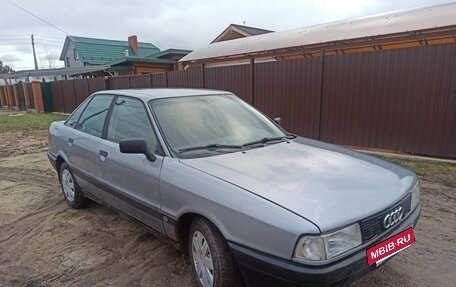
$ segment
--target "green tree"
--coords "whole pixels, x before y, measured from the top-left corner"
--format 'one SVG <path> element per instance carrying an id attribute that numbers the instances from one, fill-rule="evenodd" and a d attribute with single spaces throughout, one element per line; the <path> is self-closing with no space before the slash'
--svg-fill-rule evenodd
<path id="1" fill-rule="evenodd" d="M 7 65 L 3 65 L 3 63 L 0 59 L 0 74 L 4 74 L 9 73 L 15 72 L 14 71 L 11 67 Z"/>

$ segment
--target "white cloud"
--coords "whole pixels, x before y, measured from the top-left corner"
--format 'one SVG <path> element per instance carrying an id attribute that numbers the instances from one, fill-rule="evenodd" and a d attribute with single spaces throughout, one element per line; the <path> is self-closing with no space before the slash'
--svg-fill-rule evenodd
<path id="1" fill-rule="evenodd" d="M 21 61 L 21 58 L 15 55 L 7 54 L 3 54 L 5 55 L 0 55 L 0 60 L 1 58 L 2 62 L 11 64 L 12 63 Z"/>

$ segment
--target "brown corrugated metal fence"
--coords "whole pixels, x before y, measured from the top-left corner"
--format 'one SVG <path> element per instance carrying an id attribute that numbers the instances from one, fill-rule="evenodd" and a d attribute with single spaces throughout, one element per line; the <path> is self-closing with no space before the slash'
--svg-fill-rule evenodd
<path id="1" fill-rule="evenodd" d="M 166 73 L 167 75 L 167 86 L 171 88 L 204 88 L 203 75 L 203 71 L 200 67 L 195 69 L 191 69 L 187 71 L 175 71 Z"/>
<path id="2" fill-rule="evenodd" d="M 88 78 L 87 81 L 90 95 L 91 94 L 101 90 L 105 90 L 106 88 L 106 84 L 104 78 Z"/>
<path id="3" fill-rule="evenodd" d="M 134 89 L 135 88 L 150 88 L 152 87 L 150 75 L 141 75 L 139 76 L 131 76 L 130 79 L 130 88 Z"/>
<path id="4" fill-rule="evenodd" d="M 118 77 L 113 77 L 108 79 L 108 85 L 109 89 L 128 89 L 130 88 L 130 84 L 129 77 L 127 76 L 122 76 Z"/>
<path id="5" fill-rule="evenodd" d="M 252 104 L 253 95 L 252 84 L 253 86 L 252 70 L 250 65 L 237 65 L 235 66 L 218 67 L 210 68 L 206 68 L 204 77 L 205 83 L 205 88 L 222 90 L 226 90 L 232 92 L 244 100 Z"/>
<path id="6" fill-rule="evenodd" d="M 165 73 L 161 73 L 163 74 L 155 74 L 151 75 L 151 80 L 152 88 L 166 88 L 167 86 L 167 74 Z"/>
<path id="7" fill-rule="evenodd" d="M 456 44 L 443 45 L 383 51 L 372 53 L 342 55 L 325 57 L 323 83 L 321 129 L 321 140 L 339 144 L 397 150 L 428 155 L 456 157 L 456 51 Z"/>
<path id="8" fill-rule="evenodd" d="M 71 81 L 62 81 L 61 86 L 63 95 L 64 113 L 68 113 L 72 112 L 77 105 L 76 104 L 76 99 L 74 85 L 74 80 L 69 80 Z"/>
<path id="9" fill-rule="evenodd" d="M 110 78 L 106 80 L 102 78 L 51 82 L 54 111 L 69 112 L 92 92 L 105 89 L 180 87 L 218 89 L 231 91 L 258 108 L 271 117 L 280 116 L 284 127 L 291 132 L 333 143 L 354 146 L 398 150 L 426 155 L 456 158 L 456 44 L 448 44 L 361 53 L 347 54 L 263 63 L 194 69 L 159 74 Z"/>
<path id="10" fill-rule="evenodd" d="M 63 113 L 64 111 L 64 102 L 63 100 L 64 96 L 62 90 L 61 85 L 63 81 L 55 81 L 51 82 L 52 104 L 52 110 L 55 112 L 59 112 Z"/>
<path id="11" fill-rule="evenodd" d="M 76 106 L 83 102 L 89 95 L 89 88 L 88 81 L 85 79 L 76 79 L 73 84 L 74 86 L 74 90 Z"/>
<path id="12" fill-rule="evenodd" d="M 262 63 L 256 64 L 254 71 L 254 105 L 271 117 L 280 116 L 285 129 L 307 137 L 318 138 L 319 134 L 320 102 L 322 57 L 300 60 Z"/>

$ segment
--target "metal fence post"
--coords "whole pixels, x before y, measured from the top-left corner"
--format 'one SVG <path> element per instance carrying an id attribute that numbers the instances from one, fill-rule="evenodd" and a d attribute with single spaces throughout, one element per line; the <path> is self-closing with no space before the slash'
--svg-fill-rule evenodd
<path id="1" fill-rule="evenodd" d="M 255 106 L 255 90 L 254 83 L 255 85 L 254 77 L 254 73 L 255 67 L 254 69 L 255 63 L 255 59 L 253 58 L 250 59 L 251 83 L 251 93 L 252 105 Z"/>
<path id="2" fill-rule="evenodd" d="M 318 132 L 317 139 L 320 140 L 321 140 L 322 117 L 323 109 L 323 104 L 324 76 L 324 65 L 325 55 L 325 51 L 323 48 L 320 52 L 321 56 L 321 67 L 320 82 L 319 99 L 320 97 L 319 110 L 318 128 Z"/>

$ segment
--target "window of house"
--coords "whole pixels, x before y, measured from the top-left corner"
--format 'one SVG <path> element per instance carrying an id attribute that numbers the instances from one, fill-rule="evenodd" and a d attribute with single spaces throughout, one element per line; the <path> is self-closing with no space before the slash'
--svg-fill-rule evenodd
<path id="1" fill-rule="evenodd" d="M 66 59 L 66 67 L 70 67 L 70 60 L 68 56 Z"/>
<path id="2" fill-rule="evenodd" d="M 114 104 L 107 131 L 107 140 L 118 143 L 120 139 L 129 138 L 144 138 L 148 144 L 150 150 L 155 153 L 158 149 L 157 140 L 150 120 L 144 105 L 140 100 L 132 98 L 119 96 Z"/>
<path id="3" fill-rule="evenodd" d="M 76 125 L 76 129 L 77 129 L 97 137 L 101 137 L 105 120 L 111 103 L 113 98 L 113 95 L 96 95 L 90 102 L 82 113 Z"/>
<path id="4" fill-rule="evenodd" d="M 73 49 L 74 59 L 77 60 L 79 60 L 79 55 L 76 49 L 74 47 Z"/>

